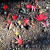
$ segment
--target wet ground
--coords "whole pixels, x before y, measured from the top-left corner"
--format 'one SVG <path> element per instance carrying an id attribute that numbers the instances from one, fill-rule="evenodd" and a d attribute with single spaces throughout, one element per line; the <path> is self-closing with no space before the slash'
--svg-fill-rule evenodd
<path id="1" fill-rule="evenodd" d="M 50 50 L 50 39 L 49 38 L 50 38 L 50 27 L 49 28 L 43 28 L 43 27 L 41 27 L 41 23 L 34 20 L 33 20 L 34 21 L 33 24 L 35 25 L 33 26 L 34 28 L 31 28 L 30 26 L 28 30 L 27 29 L 25 29 L 25 27 L 21 28 L 19 26 L 15 27 L 10 30 L 7 29 L 7 28 L 5 28 L 5 25 L 3 24 L 3 21 L 4 21 L 4 17 L 3 17 L 4 15 L 3 15 L 2 16 L 0 15 L 0 50 Z M 18 4 L 17 4 L 17 2 L 14 2 L 10 4 L 10 6 L 8 5 L 10 9 L 10 11 L 9 14 L 13 15 L 12 14 L 18 15 L 19 7 L 17 6 L 20 2 L 18 2 Z M 21 46 L 18 46 L 14 43 L 15 42 L 15 38 L 18 37 L 13 33 L 18 30 L 19 33 L 19 32 L 24 42 L 23 43 Z M 50 13 L 49 12 L 50 12 L 50 2 L 48 2 L 48 4 L 44 1 L 44 2 L 41 2 L 41 1 L 39 2 L 40 6 L 42 6 L 42 4 L 46 6 L 48 5 L 49 6 L 49 12 L 44 12 L 44 13 L 47 13 L 47 15 L 50 21 Z M 28 14 L 21 14 L 21 16 L 24 16 L 24 17 L 29 19 L 30 14 L 32 18 L 33 18 L 35 12 L 28 12 Z M 25 2 L 22 2 L 23 4 L 26 4 L 27 6 L 28 2 L 25 3 Z M 23 17 L 21 19 L 18 18 L 17 20 L 21 20 L 22 21 L 23 20 Z M 45 39 L 45 37 L 49 37 Z M 15 22 L 15 21 L 12 21 L 12 22 Z M 18 7 L 17 9 L 16 7 Z M 44 40 L 42 38 L 44 38 Z M 45 42 L 44 40 L 46 40 Z M 48 42 L 49 39 L 49 42 Z M 10 7 L 11 6 L 11 8 Z M 43 32 L 43 31 L 45 31 Z M 5 3 L 4 3 L 5 4 Z M 23 6 L 22 7 L 23 7 Z M 47 40 L 46 39 L 47 39 Z"/>

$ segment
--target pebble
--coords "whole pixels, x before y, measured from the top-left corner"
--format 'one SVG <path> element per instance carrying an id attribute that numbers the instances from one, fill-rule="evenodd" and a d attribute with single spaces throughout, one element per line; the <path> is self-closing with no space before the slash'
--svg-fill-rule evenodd
<path id="1" fill-rule="evenodd" d="M 35 32 L 34 30 L 33 32 Z"/>
<path id="2" fill-rule="evenodd" d="M 49 7 L 46 7 L 46 9 L 49 9 Z"/>
<path id="3" fill-rule="evenodd" d="M 30 45 L 26 44 L 26 48 Z"/>
<path id="4" fill-rule="evenodd" d="M 46 29 L 45 27 L 44 32 L 48 31 L 47 27 Z"/>
<path id="5" fill-rule="evenodd" d="M 7 12 L 4 12 L 4 14 L 7 14 Z"/>
<path id="6" fill-rule="evenodd" d="M 36 37 L 33 38 L 36 39 Z"/>

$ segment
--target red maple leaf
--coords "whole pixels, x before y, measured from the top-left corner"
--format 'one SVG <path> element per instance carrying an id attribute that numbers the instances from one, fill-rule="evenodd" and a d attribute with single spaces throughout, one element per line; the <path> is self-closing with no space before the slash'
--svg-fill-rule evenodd
<path id="1" fill-rule="evenodd" d="M 18 19 L 17 18 L 17 16 L 13 15 L 12 18 L 14 20 Z"/>
<path id="2" fill-rule="evenodd" d="M 18 41 L 14 42 L 19 45 L 21 45 L 23 41 L 21 38 L 20 34 L 19 37 L 20 38 L 15 39 Z"/>
<path id="3" fill-rule="evenodd" d="M 8 8 L 5 4 L 3 7 L 4 10 L 8 9 Z"/>
<path id="4" fill-rule="evenodd" d="M 26 7 L 27 9 L 31 9 L 31 5 L 29 3 Z"/>
<path id="5" fill-rule="evenodd" d="M 26 26 L 26 23 L 27 25 L 29 20 L 25 18 L 22 22 L 24 22 L 24 26 Z"/>
<path id="6" fill-rule="evenodd" d="M 38 17 L 38 14 L 36 15 L 37 17 L 35 17 L 36 20 L 41 21 L 46 19 L 47 18 L 44 14 L 40 14 Z"/>
<path id="7" fill-rule="evenodd" d="M 45 23 L 45 20 L 43 24 L 43 22 L 41 22 L 43 25 L 43 27 L 49 27 L 50 23 L 49 24 L 48 19 Z"/>
<path id="8" fill-rule="evenodd" d="M 34 10 L 34 12 L 37 7 L 36 6 L 32 6 L 32 10 Z"/>

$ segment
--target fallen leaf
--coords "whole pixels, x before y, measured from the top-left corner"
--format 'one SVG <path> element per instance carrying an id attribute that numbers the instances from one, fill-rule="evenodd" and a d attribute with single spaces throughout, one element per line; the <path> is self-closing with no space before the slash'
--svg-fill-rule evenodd
<path id="1" fill-rule="evenodd" d="M 45 20 L 43 24 L 43 22 L 40 22 L 44 25 L 41 27 L 49 27 L 50 23 L 49 24 L 48 19 L 45 23 Z"/>
<path id="2" fill-rule="evenodd" d="M 19 35 L 19 34 L 16 30 L 15 35 Z"/>
<path id="3" fill-rule="evenodd" d="M 11 23 L 9 27 L 9 29 L 11 29 L 15 26 Z"/>
<path id="4" fill-rule="evenodd" d="M 44 10 L 42 8 L 39 12 L 40 14 L 44 12 Z"/>
<path id="5" fill-rule="evenodd" d="M 24 26 L 26 26 L 27 23 L 28 25 L 29 21 L 29 20 L 25 18 L 22 22 L 24 22 Z"/>
<path id="6" fill-rule="evenodd" d="M 14 42 L 19 45 L 21 45 L 23 41 L 21 38 L 20 34 L 19 37 L 20 38 L 15 39 L 18 41 Z"/>
<path id="7" fill-rule="evenodd" d="M 45 18 L 49 18 L 47 17 L 43 14 L 38 15 L 38 13 L 35 18 L 37 21 L 41 21 L 47 19 Z"/>
<path id="8" fill-rule="evenodd" d="M 32 6 L 32 10 L 34 10 L 34 12 L 37 7 L 36 6 Z"/>
<path id="9" fill-rule="evenodd" d="M 31 5 L 29 3 L 26 7 L 27 9 L 31 9 Z"/>
<path id="10" fill-rule="evenodd" d="M 18 19 L 17 18 L 17 16 L 13 15 L 12 18 L 14 20 Z"/>
<path id="11" fill-rule="evenodd" d="M 21 25 L 21 21 L 17 21 L 18 24 Z"/>
<path id="12" fill-rule="evenodd" d="M 3 8 L 4 10 L 8 9 L 8 6 L 4 5 L 3 4 Z"/>

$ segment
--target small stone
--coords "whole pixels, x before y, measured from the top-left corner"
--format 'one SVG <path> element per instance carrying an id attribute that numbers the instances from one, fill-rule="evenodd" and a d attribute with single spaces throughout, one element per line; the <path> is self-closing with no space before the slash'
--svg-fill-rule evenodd
<path id="1" fill-rule="evenodd" d="M 24 31 L 23 34 L 25 34 Z"/>
<path id="2" fill-rule="evenodd" d="M 15 40 L 12 40 L 12 44 L 14 41 Z"/>
<path id="3" fill-rule="evenodd" d="M 26 49 L 28 46 L 28 44 L 26 44 Z"/>
<path id="4" fill-rule="evenodd" d="M 14 48 L 13 50 L 15 50 Z"/>
<path id="5" fill-rule="evenodd" d="M 47 30 L 47 28 L 45 28 L 44 31 L 45 33 Z"/>
<path id="6" fill-rule="evenodd" d="M 36 37 L 33 38 L 36 39 Z"/>
<path id="7" fill-rule="evenodd" d="M 21 15 L 17 16 L 20 17 L 21 17 Z"/>
<path id="8" fill-rule="evenodd" d="M 16 27 L 19 28 L 19 26 Z"/>
<path id="9" fill-rule="evenodd" d="M 33 32 L 35 32 L 34 30 Z"/>
<path id="10" fill-rule="evenodd" d="M 46 8 L 47 9 L 49 9 L 48 5 Z"/>
<path id="11" fill-rule="evenodd" d="M 21 25 L 21 28 L 23 28 L 23 25 Z"/>
<path id="12" fill-rule="evenodd" d="M 29 39 L 31 39 L 30 36 Z M 28 39 L 28 41 L 29 41 L 29 40 Z"/>
<path id="13" fill-rule="evenodd" d="M 4 36 L 3 37 L 4 39 Z"/>
<path id="14" fill-rule="evenodd" d="M 1 43 L 1 38 L 0 41 Z"/>
<path id="15" fill-rule="evenodd" d="M 4 12 L 4 14 L 7 14 L 7 12 Z"/>
<path id="16" fill-rule="evenodd" d="M 17 49 L 20 50 L 20 48 Z"/>

